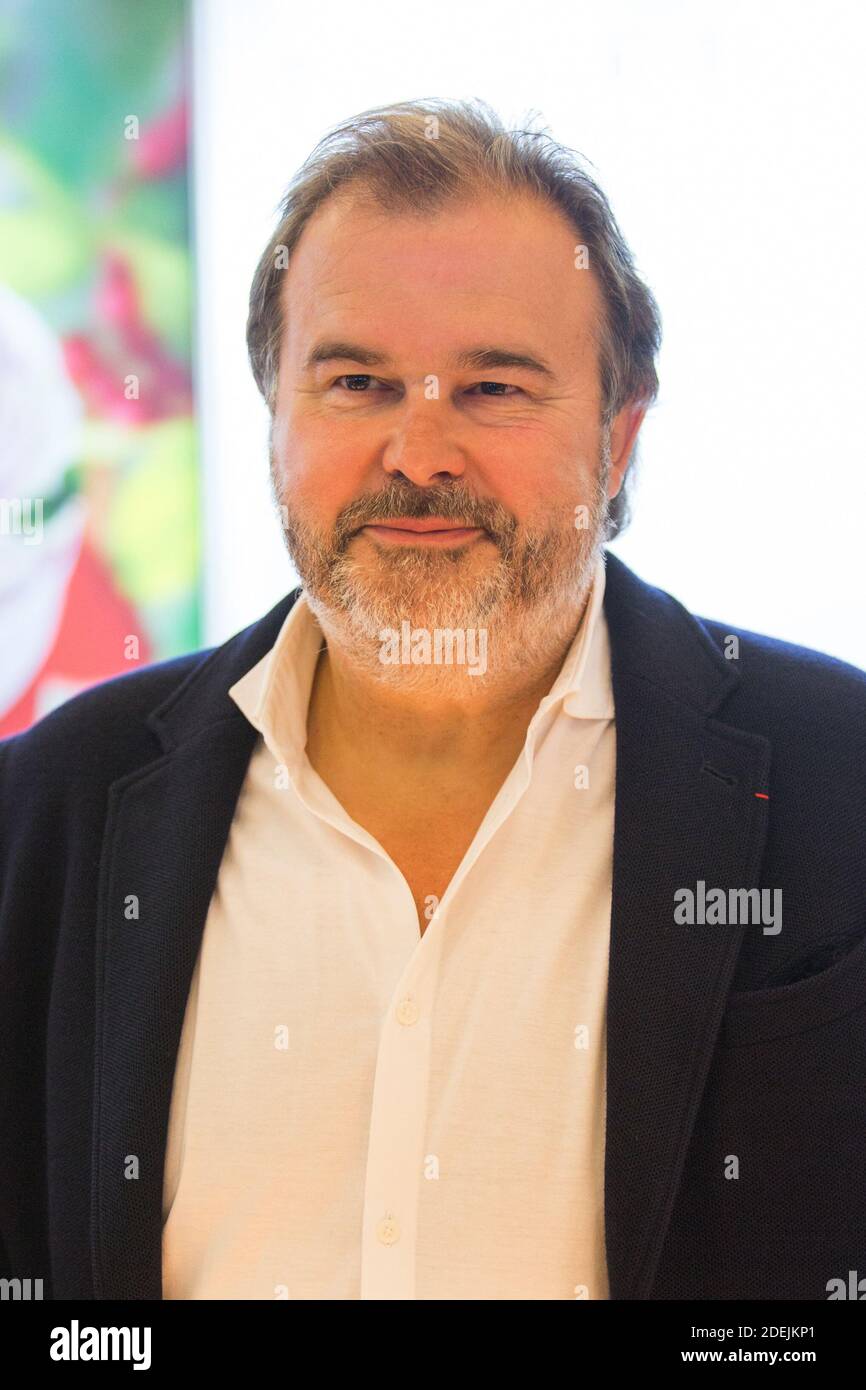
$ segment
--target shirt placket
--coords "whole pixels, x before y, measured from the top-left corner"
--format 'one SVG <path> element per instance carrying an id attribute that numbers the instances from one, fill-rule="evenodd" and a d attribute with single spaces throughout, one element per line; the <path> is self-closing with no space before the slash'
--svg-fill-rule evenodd
<path id="1" fill-rule="evenodd" d="M 432 1027 L 443 921 L 437 916 L 429 924 L 391 998 L 381 1029 L 371 1110 L 362 1232 L 361 1299 L 414 1299 L 417 1256 L 417 1233 L 420 1185 L 424 1178 L 424 1147 L 427 1130 Z"/>

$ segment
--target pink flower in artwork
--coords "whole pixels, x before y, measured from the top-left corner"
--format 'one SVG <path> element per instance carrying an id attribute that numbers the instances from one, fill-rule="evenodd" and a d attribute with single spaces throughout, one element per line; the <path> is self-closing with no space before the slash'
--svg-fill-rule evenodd
<path id="1" fill-rule="evenodd" d="M 93 309 L 96 328 L 92 334 L 69 334 L 62 343 L 69 373 L 84 398 L 91 415 L 128 424 L 147 422 L 190 411 L 191 405 L 191 382 L 186 367 L 171 357 L 156 334 L 143 318 L 134 277 L 127 261 L 115 251 L 108 251 L 104 255 L 100 278 L 93 295 Z M 136 391 L 127 390 L 130 377 L 137 378 Z"/>
<path id="2" fill-rule="evenodd" d="M 183 96 L 165 113 L 140 130 L 138 140 L 130 142 L 131 160 L 133 168 L 140 178 L 147 179 L 164 177 L 183 167 L 185 162 L 187 142 L 187 101 Z"/>

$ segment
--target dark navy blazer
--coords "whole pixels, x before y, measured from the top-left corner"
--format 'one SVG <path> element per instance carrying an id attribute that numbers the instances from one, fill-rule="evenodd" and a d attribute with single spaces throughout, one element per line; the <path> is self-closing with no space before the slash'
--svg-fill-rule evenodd
<path id="1" fill-rule="evenodd" d="M 866 1279 L 866 672 L 816 652 L 696 617 L 607 552 L 606 614 L 610 633 L 616 728 L 616 791 L 607 1036 L 605 1228 L 612 1299 L 826 1299 L 833 1280 Z M 5 1277 L 43 1279 L 46 1298 L 160 1299 L 163 1170 L 174 1069 L 189 986 L 235 805 L 257 735 L 226 692 L 270 648 L 298 589 L 263 618 L 221 646 L 116 678 L 71 700 L 26 733 L 0 744 L 0 1257 Z M 675 893 L 701 882 L 709 888 L 782 890 L 782 929 L 675 921 Z M 139 896 L 139 921 L 126 920 L 125 897 Z M 138 1179 L 125 1177 L 127 1155 L 139 1159 Z"/>

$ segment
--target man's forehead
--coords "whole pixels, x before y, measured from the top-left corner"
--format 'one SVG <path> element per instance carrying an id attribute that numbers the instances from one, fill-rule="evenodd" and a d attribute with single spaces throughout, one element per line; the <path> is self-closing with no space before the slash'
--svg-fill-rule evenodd
<path id="1" fill-rule="evenodd" d="M 386 210 L 364 199 L 333 195 L 315 212 L 303 230 L 290 259 L 288 271 L 294 266 L 321 276 L 338 277 L 342 265 L 353 272 L 374 254 L 377 246 L 410 266 L 413 260 L 439 260 L 459 273 L 461 258 L 469 256 L 472 270 L 488 265 L 505 270 L 512 262 L 515 254 L 524 258 L 518 272 L 525 274 L 529 266 L 559 265 L 566 272 L 574 268 L 574 251 L 580 237 L 561 209 L 526 193 L 508 201 L 501 197 L 455 200 L 435 209 Z"/>
<path id="2" fill-rule="evenodd" d="M 320 339 L 370 340 L 368 313 L 386 321 L 390 309 L 399 319 L 401 304 L 415 312 L 424 309 L 432 331 L 435 320 L 465 313 L 491 317 L 470 336 L 473 344 L 503 336 L 500 324 L 512 324 L 511 338 L 532 337 L 539 358 L 543 324 L 570 329 L 577 339 L 594 329 L 602 300 L 590 268 L 578 264 L 578 236 L 561 211 L 528 197 L 508 208 L 498 199 L 449 205 L 427 216 L 394 213 L 345 197 L 328 199 L 304 230 L 287 267 L 281 298 L 294 356 L 301 355 L 306 363 Z M 460 351 L 469 340 L 464 330 L 454 351 Z"/>

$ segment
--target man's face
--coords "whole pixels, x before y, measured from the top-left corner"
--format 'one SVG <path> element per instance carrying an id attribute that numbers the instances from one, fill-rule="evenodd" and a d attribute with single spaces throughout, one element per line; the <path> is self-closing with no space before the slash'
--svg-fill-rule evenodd
<path id="1" fill-rule="evenodd" d="M 374 639 L 406 617 L 414 627 L 490 626 L 514 635 L 581 597 L 602 538 L 607 504 L 621 482 L 621 469 L 611 472 L 609 435 L 602 430 L 597 331 L 603 301 L 591 270 L 575 268 L 577 237 L 558 211 L 529 199 L 473 201 L 422 219 L 384 214 L 367 203 L 339 196 L 328 201 L 308 224 L 295 249 L 282 291 L 284 328 L 271 437 L 271 469 L 289 549 L 314 611 L 344 634 Z M 382 525 L 409 521 L 442 524 L 426 536 Z M 500 365 L 503 352 L 534 361 Z"/>

